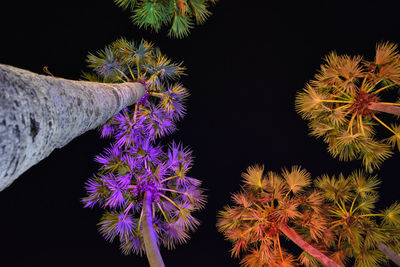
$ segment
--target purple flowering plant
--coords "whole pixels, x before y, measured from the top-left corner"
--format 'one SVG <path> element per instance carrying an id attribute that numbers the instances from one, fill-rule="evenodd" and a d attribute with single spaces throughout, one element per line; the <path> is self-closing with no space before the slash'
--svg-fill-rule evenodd
<path id="1" fill-rule="evenodd" d="M 176 122 L 184 116 L 185 112 L 184 100 L 188 97 L 188 91 L 181 84 L 173 82 L 182 75 L 184 68 L 179 64 L 173 63 L 149 42 L 143 41 L 137 44 L 120 38 L 95 55 L 90 53 L 87 60 L 94 73 L 84 75 L 87 79 L 108 82 L 140 82 L 146 87 L 146 93 L 134 106 L 126 108 L 107 122 L 101 129 L 101 137 L 113 137 L 115 141 L 103 153 L 95 157 L 95 161 L 101 164 L 99 171 L 86 182 L 87 196 L 82 199 L 85 207 L 101 206 L 105 211 L 98 225 L 100 233 L 111 243 L 118 236 L 121 250 L 125 254 L 135 253 L 141 255 L 145 251 L 151 265 L 164 266 L 157 246 L 161 245 L 172 250 L 175 245 L 185 243 L 189 237 L 188 232 L 195 230 L 199 223 L 192 213 L 203 208 L 205 200 L 200 180 L 187 176 L 193 162 L 192 152 L 179 143 L 172 142 L 167 148 L 156 143 L 157 138 L 170 134 L 176 130 Z"/>

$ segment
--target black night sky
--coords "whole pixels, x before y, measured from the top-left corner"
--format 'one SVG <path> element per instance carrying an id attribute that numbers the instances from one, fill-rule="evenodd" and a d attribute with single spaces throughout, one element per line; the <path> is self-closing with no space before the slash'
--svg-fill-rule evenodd
<path id="1" fill-rule="evenodd" d="M 400 27 L 399 12 L 393 1 L 378 1 L 374 3 L 349 1 L 342 3 L 334 1 L 299 1 L 221 0 L 212 10 L 213 14 L 204 25 L 195 27 L 189 37 L 181 40 L 169 39 L 164 31 L 158 33 L 140 30 L 130 22 L 129 13 L 116 6 L 112 1 L 52 1 L 50 5 L 42 1 L 8 1 L 8 6 L 2 6 L 0 20 L 2 35 L 0 45 L 0 63 L 10 65 L 43 74 L 42 66 L 47 66 L 54 75 L 68 79 L 81 79 L 81 70 L 87 70 L 85 61 L 87 53 L 96 51 L 120 37 L 139 41 L 143 38 L 153 42 L 170 58 L 177 62 L 183 61 L 188 73 L 181 81 L 190 91 L 191 95 L 187 103 L 187 115 L 179 124 L 179 131 L 165 141 L 172 139 L 181 142 L 192 149 L 196 160 L 190 176 L 203 180 L 208 202 L 205 209 L 195 215 L 203 222 L 187 244 L 178 246 L 175 250 L 160 249 L 167 266 L 239 266 L 239 260 L 230 257 L 231 244 L 215 228 L 217 211 L 230 202 L 230 195 L 240 189 L 242 172 L 251 164 L 265 164 L 267 170 L 279 172 L 282 167 L 300 165 L 309 171 L 314 178 L 322 174 L 349 174 L 352 169 L 362 168 L 359 161 L 348 163 L 340 162 L 329 155 L 323 142 L 308 135 L 307 125 L 294 110 L 295 95 L 316 73 L 325 55 L 335 49 L 339 54 L 362 55 L 367 59 L 374 59 L 376 42 L 388 41 L 400 44 Z M 102 209 L 85 209 L 79 200 L 85 196 L 84 183 L 99 167 L 92 159 L 107 146 L 108 140 L 101 139 L 98 132 L 90 131 L 58 150 L 22 175 L 9 187 L 0 193 L 0 266 L 148 266 L 146 258 L 135 255 L 125 256 L 118 250 L 118 241 L 109 244 L 99 233 L 97 225 Z M 377 173 L 381 180 L 379 208 L 383 208 L 398 200 L 400 153 L 396 152 Z M 296 246 L 288 242 L 284 246 L 296 250 Z"/>

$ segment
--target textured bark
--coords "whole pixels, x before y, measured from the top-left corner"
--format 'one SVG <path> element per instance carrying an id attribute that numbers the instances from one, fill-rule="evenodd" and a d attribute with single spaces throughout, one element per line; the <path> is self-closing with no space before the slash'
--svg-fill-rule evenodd
<path id="1" fill-rule="evenodd" d="M 143 205 L 143 235 L 146 253 L 149 263 L 151 267 L 163 267 L 165 266 L 158 247 L 157 245 L 157 241 L 154 228 L 153 227 L 153 220 L 151 204 L 151 200 L 152 196 L 151 192 L 147 191 L 144 196 Z"/>
<path id="2" fill-rule="evenodd" d="M 383 112 L 388 113 L 395 115 L 400 116 L 400 107 L 398 106 L 396 106 L 384 104 L 377 102 L 373 102 L 367 107 L 371 110 Z"/>
<path id="3" fill-rule="evenodd" d="M 141 98 L 145 92 L 143 85 L 135 83 L 109 84 L 69 80 L 36 74 L 28 71 L 5 65 L 0 64 L 0 191 L 8 186 L 25 171 L 50 154 L 54 149 L 62 147 L 76 137 L 103 124 L 114 115 L 125 107 L 133 104 Z"/>
<path id="4" fill-rule="evenodd" d="M 377 244 L 378 249 L 385 254 L 388 259 L 389 259 L 398 266 L 400 266 L 400 257 L 397 253 L 383 243 L 381 242 Z"/>
<path id="5" fill-rule="evenodd" d="M 282 226 L 280 229 L 288 238 L 296 244 L 302 249 L 313 257 L 320 262 L 323 266 L 332 267 L 340 267 L 340 265 L 335 262 L 331 259 L 309 244 L 305 241 L 292 230 L 287 226 Z"/>

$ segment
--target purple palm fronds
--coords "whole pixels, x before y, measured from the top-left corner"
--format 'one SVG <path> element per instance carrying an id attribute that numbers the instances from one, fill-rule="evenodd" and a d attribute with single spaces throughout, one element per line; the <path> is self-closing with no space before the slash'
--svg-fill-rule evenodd
<path id="1" fill-rule="evenodd" d="M 135 155 L 138 161 L 141 160 L 151 162 L 155 164 L 156 165 L 161 164 L 160 156 L 163 156 L 162 147 L 158 146 L 153 146 L 153 142 L 149 139 L 145 139 L 144 141 L 136 145 L 138 146 L 136 147 L 131 148 L 130 152 Z"/>
<path id="2" fill-rule="evenodd" d="M 122 153 L 119 147 L 115 145 L 113 145 L 109 148 L 106 148 L 104 154 L 97 155 L 94 160 L 99 163 L 102 164 L 102 169 L 113 168 L 115 167 L 115 163 L 116 165 L 120 160 Z"/>
<path id="3" fill-rule="evenodd" d="M 167 167 L 166 163 L 162 162 L 161 164 L 156 165 L 154 169 L 152 171 L 153 174 L 156 181 L 160 182 L 166 178 L 166 177 L 170 172 L 168 168 Z"/>
<path id="4" fill-rule="evenodd" d="M 101 138 L 108 138 L 112 136 L 114 132 L 114 130 L 115 130 L 113 125 L 111 124 L 113 123 L 111 119 L 110 121 L 103 125 L 103 127 L 101 129 Z"/>
<path id="5" fill-rule="evenodd" d="M 107 198 L 109 190 L 108 189 L 104 184 L 104 180 L 100 178 L 95 176 L 87 181 L 85 184 L 85 188 L 88 192 L 88 196 L 87 197 L 82 199 L 83 203 L 84 203 L 84 207 L 88 207 L 93 208 L 95 204 L 99 204 L 102 205 L 103 201 Z"/>
<path id="6" fill-rule="evenodd" d="M 123 237 L 126 236 L 131 235 L 135 226 L 136 226 L 131 215 L 127 214 L 120 214 L 118 217 L 118 221 L 116 226 L 116 230 L 119 235 Z"/>
<path id="7" fill-rule="evenodd" d="M 180 205 L 179 209 L 175 210 L 175 214 L 176 224 L 191 230 L 192 232 L 196 229 L 200 222 L 194 217 L 190 214 L 194 209 L 193 205 L 187 202 L 184 203 L 180 204 Z"/>
<path id="8" fill-rule="evenodd" d="M 189 236 L 186 229 L 182 225 L 175 222 L 170 222 L 166 224 L 165 223 L 164 229 L 165 227 L 165 234 L 166 238 L 164 240 L 164 245 L 169 249 L 173 249 L 175 248 L 175 244 L 182 244 L 186 243 L 189 238 Z"/>
<path id="9" fill-rule="evenodd" d="M 190 149 L 186 148 L 183 148 L 182 144 L 180 143 L 176 144 L 175 142 L 172 142 L 168 151 L 168 160 L 167 160 L 169 168 L 170 168 L 174 171 L 178 170 L 179 169 L 188 169 L 191 167 L 192 163 L 192 157 Z M 184 166 L 180 165 L 184 164 Z"/>
<path id="10" fill-rule="evenodd" d="M 110 173 L 104 176 L 105 182 L 105 184 L 108 188 L 110 193 L 104 205 L 104 206 L 112 208 L 119 207 L 125 205 L 125 200 L 123 194 L 123 190 L 120 186 L 117 181 L 117 179 L 113 173 Z"/>
<path id="11" fill-rule="evenodd" d="M 184 68 L 177 64 L 173 64 L 149 43 L 141 42 L 137 48 L 135 43 L 121 39 L 113 44 L 97 57 L 91 55 L 89 61 L 98 73 L 112 82 L 124 78 L 130 81 L 142 83 L 146 89 L 145 95 L 132 107 L 126 108 L 107 122 L 102 128 L 101 137 L 114 137 L 114 143 L 101 154 L 95 157 L 95 161 L 101 164 L 99 174 L 89 179 L 86 183 L 87 196 L 81 200 L 85 207 L 94 207 L 96 204 L 107 210 L 102 217 L 99 226 L 99 231 L 109 241 L 113 241 L 118 235 L 121 249 L 124 254 L 134 253 L 142 254 L 144 250 L 144 231 L 149 238 L 149 231 L 154 231 L 155 242 L 163 245 L 170 249 L 189 240 L 189 231 L 194 231 L 200 222 L 191 214 L 205 205 L 205 197 L 199 180 L 186 176 L 192 165 L 192 157 L 190 149 L 184 148 L 182 144 L 173 142 L 167 149 L 157 143 L 156 139 L 170 134 L 176 130 L 176 123 L 185 113 L 184 101 L 188 95 L 187 89 L 178 84 L 169 86 L 168 81 L 178 77 Z M 145 202 L 150 204 L 151 216 L 143 212 L 144 196 L 149 196 Z M 153 230 L 147 230 L 150 218 Z M 146 227 L 142 227 L 145 220 Z"/>
<path id="12" fill-rule="evenodd" d="M 99 224 L 100 225 L 99 230 L 106 240 L 112 242 L 114 239 L 118 234 L 117 229 L 116 231 L 118 219 L 118 214 L 115 212 L 105 212 L 103 215 L 101 220 Z"/>
<path id="13" fill-rule="evenodd" d="M 146 108 L 142 108 L 140 111 L 140 116 L 147 119 L 143 123 L 145 126 L 146 130 L 149 134 L 149 135 L 154 137 L 154 138 L 163 136 L 171 133 L 175 131 L 176 127 L 174 122 L 171 116 L 164 111 L 161 107 L 150 105 Z"/>
<path id="14" fill-rule="evenodd" d="M 143 241 L 141 239 L 141 233 L 138 231 L 136 231 L 131 234 L 126 235 L 120 238 L 120 248 L 122 252 L 126 255 L 128 255 L 132 253 L 140 255 L 142 255 L 144 251 Z"/>
<path id="15" fill-rule="evenodd" d="M 161 99 L 159 106 L 163 108 L 166 112 L 169 115 L 175 120 L 177 120 L 185 115 L 186 111 L 186 109 L 184 103 L 189 94 L 187 90 L 182 86 L 179 84 L 174 84 L 173 86 L 169 86 L 168 90 L 164 92 L 160 95 Z"/>
<path id="16" fill-rule="evenodd" d="M 114 188 L 111 192 L 111 194 L 107 201 L 104 205 L 111 208 L 120 207 L 124 205 L 125 205 L 125 201 L 122 190 L 121 190 L 118 188 Z"/>
<path id="17" fill-rule="evenodd" d="M 131 173 L 127 173 L 126 175 L 116 177 L 116 181 L 118 185 L 118 187 L 122 189 L 122 190 L 126 190 L 130 184 L 132 180 L 132 175 Z"/>
<path id="18" fill-rule="evenodd" d="M 195 210 L 200 209 L 204 207 L 206 201 L 205 197 L 202 193 L 202 190 L 195 186 L 190 185 L 184 187 L 179 191 L 183 192 L 180 195 L 179 199 L 184 202 L 190 203 L 193 207 Z"/>

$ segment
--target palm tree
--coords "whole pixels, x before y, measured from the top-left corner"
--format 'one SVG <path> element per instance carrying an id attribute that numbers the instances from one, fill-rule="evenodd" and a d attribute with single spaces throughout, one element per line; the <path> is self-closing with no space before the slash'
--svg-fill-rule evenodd
<path id="1" fill-rule="evenodd" d="M 390 259 L 400 267 L 400 256 L 396 253 L 400 252 L 400 203 L 395 203 L 388 208 L 380 212 L 374 212 L 375 204 L 378 199 L 378 194 L 377 190 L 380 183 L 376 176 L 370 176 L 361 171 L 355 171 L 346 178 L 341 174 L 336 178 L 333 176 L 323 175 L 315 181 L 315 185 L 320 191 L 328 202 L 332 204 L 329 212 L 333 219 L 330 223 L 329 228 L 333 230 L 338 239 L 336 249 L 339 257 L 343 259 L 353 257 L 355 258 L 354 266 L 366 267 L 373 266 L 383 266 Z"/>
<path id="2" fill-rule="evenodd" d="M 296 97 L 296 109 L 303 119 L 309 120 L 310 134 L 317 137 L 323 137 L 324 142 L 328 143 L 328 150 L 332 156 L 344 161 L 360 159 L 367 170 L 371 172 L 379 167 L 383 161 L 393 154 L 392 149 L 396 146 L 400 151 L 400 125 L 393 123 L 389 126 L 383 119 L 378 117 L 378 113 L 382 112 L 396 116 L 400 116 L 400 102 L 391 100 L 389 89 L 398 88 L 400 83 L 400 62 L 396 44 L 388 43 L 377 44 L 375 60 L 371 62 L 363 60 L 361 56 L 350 57 L 346 55 L 340 56 L 333 52 L 325 58 L 325 64 L 321 66 L 319 73 L 305 87 Z M 379 124 L 392 135 L 380 141 L 375 134 L 375 128 Z"/>
<path id="3" fill-rule="evenodd" d="M 0 191 L 8 187 L 11 183 L 32 166 L 48 156 L 54 149 L 61 148 L 78 136 L 105 123 L 113 116 L 124 108 L 135 103 L 145 94 L 145 87 L 139 83 L 121 83 L 106 84 L 97 82 L 75 81 L 37 74 L 10 66 L 0 64 L 0 175 Z"/>
<path id="4" fill-rule="evenodd" d="M 146 89 L 146 95 L 131 109 L 127 108 L 104 125 L 101 131 L 103 137 L 115 137 L 115 142 L 94 160 L 101 164 L 98 174 L 88 180 L 86 187 L 89 195 L 82 200 L 86 208 L 98 205 L 106 210 L 100 222 L 100 231 L 107 240 L 112 241 L 118 236 L 121 250 L 126 254 L 132 253 L 141 254 L 145 251 L 151 267 L 165 266 L 158 247 L 159 243 L 170 249 L 187 241 L 189 237 L 188 232 L 194 230 L 200 222 L 191 214 L 204 207 L 205 201 L 200 181 L 187 175 L 192 165 L 191 151 L 180 144 L 172 142 L 167 150 L 156 144 L 156 139 L 176 130 L 175 122 L 185 114 L 184 101 L 188 95 L 187 90 L 178 83 L 172 84 L 168 82 L 182 75 L 183 67 L 179 64 L 174 64 L 149 43 L 143 40 L 139 45 L 121 38 L 96 55 L 90 54 L 88 58 L 89 65 L 95 70 L 96 74 L 85 74 L 85 77 L 107 81 L 141 82 Z"/>
<path id="5" fill-rule="evenodd" d="M 232 199 L 235 206 L 227 206 L 220 212 L 217 225 L 220 232 L 224 234 L 227 239 L 234 243 L 231 256 L 237 257 L 242 253 L 246 254 L 240 262 L 245 266 L 293 266 L 297 265 L 295 257 L 281 246 L 281 235 L 283 234 L 315 259 L 325 266 L 341 266 L 325 255 L 311 243 L 321 244 L 325 242 L 325 247 L 331 246 L 333 241 L 333 234 L 328 227 L 327 207 L 324 203 L 322 194 L 309 188 L 311 184 L 311 177 L 309 173 L 297 166 L 292 167 L 291 172 L 283 168 L 281 176 L 273 172 L 269 172 L 264 176 L 264 167 L 256 166 L 247 168 L 247 173 L 241 174 L 245 184 L 241 192 L 233 194 Z M 306 264 L 313 261 L 313 259 L 307 261 L 307 257 L 303 255 L 302 262 Z"/>
<path id="6" fill-rule="evenodd" d="M 158 0 L 154 1 L 144 0 L 114 0 L 115 3 L 125 9 L 129 9 L 133 13 L 132 20 L 135 24 L 142 28 L 150 28 L 158 32 L 163 26 L 170 25 L 169 36 L 177 38 L 181 38 L 187 36 L 194 23 L 201 24 L 209 17 L 211 13 L 208 9 L 209 7 L 209 3 L 215 4 L 216 0 Z"/>

